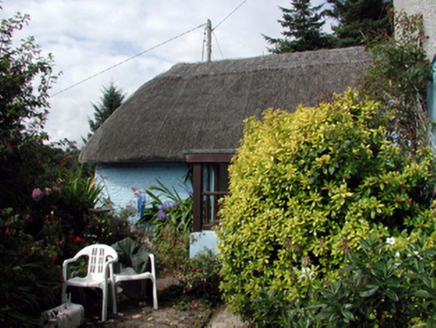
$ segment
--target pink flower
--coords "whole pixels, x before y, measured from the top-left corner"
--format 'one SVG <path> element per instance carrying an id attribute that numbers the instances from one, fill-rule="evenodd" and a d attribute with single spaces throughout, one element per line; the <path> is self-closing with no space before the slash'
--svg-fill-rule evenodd
<path id="1" fill-rule="evenodd" d="M 52 191 L 58 194 L 62 193 L 61 192 L 61 189 L 59 187 L 53 186 L 52 189 Z"/>
<path id="2" fill-rule="evenodd" d="M 44 193 L 40 190 L 42 189 L 37 188 L 32 191 L 32 196 L 35 201 L 39 201 L 44 197 Z"/>

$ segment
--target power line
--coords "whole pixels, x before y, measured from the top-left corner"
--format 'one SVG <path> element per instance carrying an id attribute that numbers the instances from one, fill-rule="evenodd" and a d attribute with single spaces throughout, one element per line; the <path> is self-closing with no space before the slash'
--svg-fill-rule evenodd
<path id="1" fill-rule="evenodd" d="M 50 96 L 53 97 L 68 90 L 77 86 L 89 80 L 106 72 L 127 62 L 146 53 L 159 47 L 174 40 L 187 34 L 201 27 L 207 25 L 203 23 L 203 24 L 200 25 L 187 31 L 167 40 L 142 52 L 127 59 L 107 68 L 93 75 L 62 90 Z"/>
<path id="2" fill-rule="evenodd" d="M 249 0 L 245 0 L 240 4 L 222 20 L 212 29 L 214 30 L 232 15 L 244 4 Z"/>
<path id="3" fill-rule="evenodd" d="M 53 97 L 68 90 L 73 88 L 98 76 L 106 72 L 127 62 L 148 52 L 157 48 L 178 38 L 187 34 L 197 29 L 206 25 L 207 24 L 200 24 L 200 25 L 165 41 L 142 52 L 127 59 L 105 69 L 95 74 L 90 76 L 87 78 L 68 87 L 50 96 Z M 225 21 L 237 11 L 237 10 L 249 0 L 245 0 L 241 3 L 231 12 L 222 20 L 214 27 L 212 31 L 216 29 Z M 217 42 L 215 34 L 214 36 Z M 220 47 L 219 49 L 222 55 Z"/>
<path id="4" fill-rule="evenodd" d="M 218 40 L 216 35 L 217 34 L 213 32 L 212 34 L 216 42 L 218 49 L 221 54 L 222 59 L 224 59 L 224 56 L 219 45 Z"/>

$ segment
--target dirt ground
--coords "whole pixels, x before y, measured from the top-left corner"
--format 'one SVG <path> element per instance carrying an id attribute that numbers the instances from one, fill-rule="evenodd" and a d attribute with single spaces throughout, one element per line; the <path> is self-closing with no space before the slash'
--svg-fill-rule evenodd
<path id="1" fill-rule="evenodd" d="M 188 328 L 195 327 L 228 328 L 246 328 L 251 326 L 247 323 L 244 323 L 237 317 L 232 314 L 227 310 L 225 305 L 220 305 L 213 307 L 203 306 L 198 302 L 194 300 L 188 302 L 180 303 L 180 290 L 177 286 L 175 280 L 170 278 L 158 279 L 158 300 L 159 306 L 158 310 L 153 310 L 151 301 L 142 302 L 124 297 L 120 297 L 117 302 L 118 314 L 114 315 L 109 306 L 108 313 L 108 320 L 104 322 L 100 321 L 100 310 L 92 309 L 90 310 L 85 307 L 85 320 L 82 327 L 126 328 L 162 328 L 171 327 Z"/>

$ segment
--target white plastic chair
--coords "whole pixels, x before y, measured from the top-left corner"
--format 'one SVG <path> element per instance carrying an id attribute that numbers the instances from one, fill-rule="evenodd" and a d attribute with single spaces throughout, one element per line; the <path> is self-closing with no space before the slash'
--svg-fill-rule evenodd
<path id="1" fill-rule="evenodd" d="M 107 317 L 107 309 L 108 287 L 109 285 L 111 290 L 113 303 L 112 306 L 114 315 L 117 313 L 115 287 L 113 275 L 113 263 L 118 261 L 118 254 L 113 248 L 107 245 L 99 244 L 95 244 L 84 248 L 75 255 L 74 258 L 68 259 L 63 262 L 63 274 L 64 282 L 62 288 L 62 303 L 66 303 L 66 292 L 68 286 L 77 287 L 92 287 L 102 289 L 102 321 L 106 321 Z M 88 260 L 87 277 L 79 277 L 67 278 L 67 265 L 79 259 L 82 256 L 88 256 Z"/>
<path id="2" fill-rule="evenodd" d="M 120 273 L 114 273 L 114 280 L 116 284 L 123 281 L 136 281 L 141 280 L 150 279 L 152 283 L 153 303 L 153 307 L 156 311 L 158 308 L 157 291 L 156 282 L 155 259 L 153 254 L 149 254 L 150 263 L 151 267 L 151 272 L 137 273 L 132 267 L 122 268 Z"/>

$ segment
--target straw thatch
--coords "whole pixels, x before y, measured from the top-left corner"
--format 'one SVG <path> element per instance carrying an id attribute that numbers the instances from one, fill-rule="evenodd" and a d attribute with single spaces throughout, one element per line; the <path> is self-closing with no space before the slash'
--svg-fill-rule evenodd
<path id="1" fill-rule="evenodd" d="M 114 112 L 94 135 L 81 153 L 81 162 L 101 163 L 183 162 L 183 151 L 188 149 L 203 150 L 234 149 L 238 147 L 243 132 L 243 120 L 251 116 L 258 116 L 269 107 L 293 111 L 301 103 L 311 106 L 316 105 L 317 100 L 324 98 L 326 92 L 342 92 L 349 86 L 355 86 L 361 72 L 370 62 L 370 55 L 359 47 L 351 48 L 267 56 L 243 59 L 191 64 L 179 64 L 143 85 L 119 108 Z"/>

